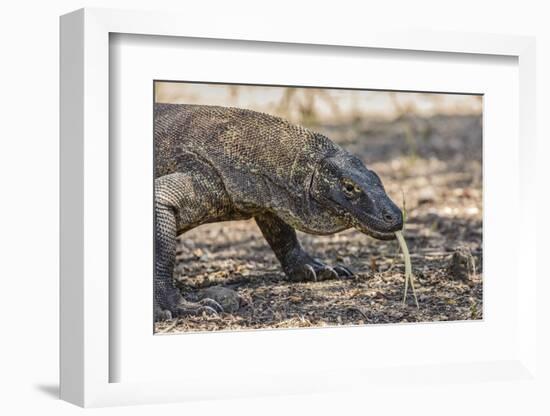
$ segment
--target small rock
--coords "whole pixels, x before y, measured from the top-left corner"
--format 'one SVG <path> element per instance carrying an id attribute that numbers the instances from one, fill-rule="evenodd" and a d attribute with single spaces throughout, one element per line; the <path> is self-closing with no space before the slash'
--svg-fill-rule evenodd
<path id="1" fill-rule="evenodd" d="M 225 312 L 230 313 L 234 313 L 239 309 L 241 297 L 237 292 L 231 289 L 220 286 L 214 286 L 204 289 L 199 292 L 199 299 L 209 298 L 214 300 L 220 304 L 223 308 Z"/>
<path id="2" fill-rule="evenodd" d="M 472 278 L 475 273 L 475 260 L 471 253 L 469 249 L 465 247 L 460 247 L 455 250 L 452 255 L 449 263 L 447 269 L 448 274 L 451 279 L 456 280 L 468 281 Z"/>
<path id="3" fill-rule="evenodd" d="M 404 314 L 401 312 L 397 311 L 393 310 L 395 311 L 389 311 L 388 313 L 392 318 L 396 319 L 400 319 L 404 317 Z"/>
<path id="4" fill-rule="evenodd" d="M 419 205 L 431 203 L 435 201 L 435 193 L 432 187 L 426 187 L 421 190 L 420 191 L 418 197 L 418 203 Z"/>
<path id="5" fill-rule="evenodd" d="M 189 239 L 184 239 L 182 242 L 183 245 L 188 249 L 194 249 L 195 247 L 195 242 L 193 240 Z"/>

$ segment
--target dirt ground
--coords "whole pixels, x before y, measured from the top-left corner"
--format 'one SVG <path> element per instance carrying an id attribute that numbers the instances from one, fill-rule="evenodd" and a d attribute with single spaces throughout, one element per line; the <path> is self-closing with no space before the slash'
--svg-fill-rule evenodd
<path id="1" fill-rule="evenodd" d="M 430 118 L 402 117 L 396 121 L 360 121 L 346 125 L 313 127 L 359 157 L 380 175 L 388 193 L 399 206 L 405 201 L 407 217 L 404 233 L 411 255 L 419 306 L 418 310 L 411 295 L 402 305 L 404 282 L 404 266 L 397 241 L 378 241 L 351 229 L 331 236 L 315 236 L 299 233 L 299 237 L 306 250 L 329 265 L 341 263 L 356 273 L 353 279 L 297 283 L 287 281 L 277 261 L 253 220 L 204 225 L 180 236 L 175 278 L 189 298 L 197 297 L 202 289 L 219 285 L 235 290 L 240 295 L 240 308 L 233 313 L 184 317 L 156 324 L 155 332 L 174 333 L 185 331 L 236 330 L 265 328 L 311 327 L 409 322 L 469 320 L 482 318 L 482 135 L 481 116 L 435 116 Z M 471 253 L 474 265 L 461 257 L 458 253 Z"/>

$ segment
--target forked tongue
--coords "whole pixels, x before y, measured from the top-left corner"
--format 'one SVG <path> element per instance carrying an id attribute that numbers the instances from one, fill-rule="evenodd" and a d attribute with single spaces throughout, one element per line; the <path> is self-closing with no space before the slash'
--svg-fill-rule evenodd
<path id="1" fill-rule="evenodd" d="M 412 269 L 410 256 L 406 242 L 401 231 L 396 231 L 395 234 L 399 243 L 403 256 L 405 263 L 405 284 L 403 300 L 403 304 L 405 305 L 408 288 L 408 282 L 410 281 L 412 291 L 417 309 L 419 306 L 417 298 L 413 281 Z"/>

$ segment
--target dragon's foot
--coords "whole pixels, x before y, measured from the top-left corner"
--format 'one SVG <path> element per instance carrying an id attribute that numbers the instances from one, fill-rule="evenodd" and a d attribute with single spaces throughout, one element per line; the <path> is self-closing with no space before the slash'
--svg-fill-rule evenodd
<path id="1" fill-rule="evenodd" d="M 173 306 L 169 308 L 155 308 L 155 320 L 157 321 L 174 319 L 179 316 L 194 315 L 200 315 L 204 313 L 212 315 L 217 315 L 220 313 L 224 312 L 224 308 L 216 300 L 206 297 L 196 302 L 188 301 L 182 298 Z"/>
<path id="2" fill-rule="evenodd" d="M 329 266 L 316 259 L 314 259 L 308 256 L 303 256 L 296 261 L 287 263 L 284 268 L 286 274 L 290 281 L 317 281 L 342 278 L 348 278 L 353 277 L 353 273 L 347 268 L 341 265 Z"/>

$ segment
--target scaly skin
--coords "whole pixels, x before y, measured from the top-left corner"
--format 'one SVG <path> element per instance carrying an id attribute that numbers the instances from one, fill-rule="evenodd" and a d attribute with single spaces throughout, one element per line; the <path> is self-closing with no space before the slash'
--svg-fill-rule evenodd
<path id="1" fill-rule="evenodd" d="M 394 238 L 393 232 L 402 228 L 401 212 L 387 196 L 377 175 L 365 167 L 362 162 L 322 135 L 273 116 L 248 110 L 210 106 L 155 104 L 155 111 L 155 270 L 154 291 L 156 320 L 207 310 L 212 312 L 222 310 L 214 300 L 206 299 L 200 305 L 185 301 L 173 283 L 176 239 L 178 235 L 204 223 L 254 218 L 290 280 L 316 280 L 349 276 L 352 272 L 341 266 L 330 267 L 314 259 L 304 251 L 296 237 L 295 229 L 312 234 L 330 234 L 352 227 L 380 239 Z"/>

